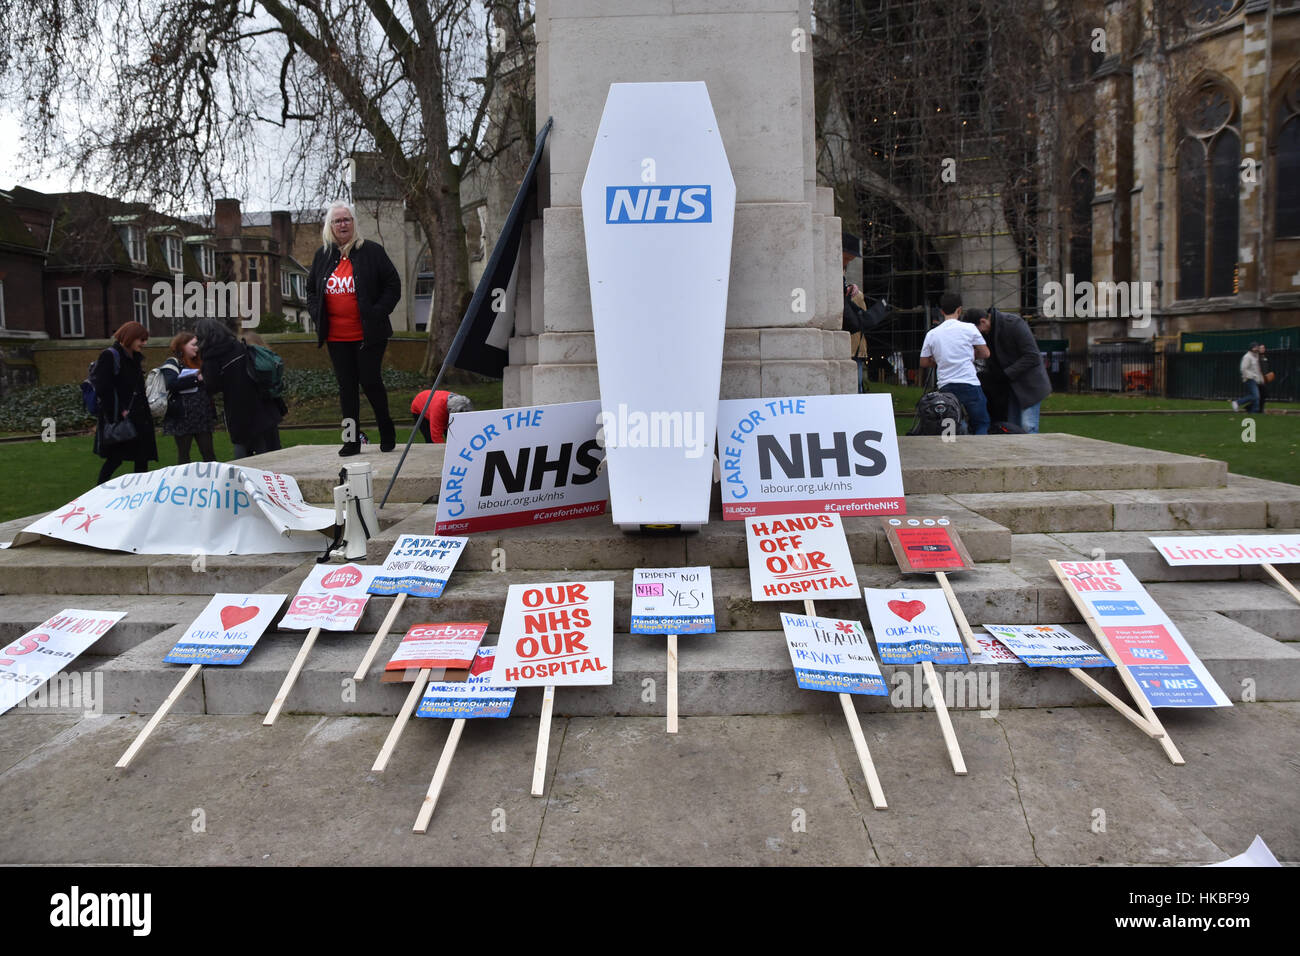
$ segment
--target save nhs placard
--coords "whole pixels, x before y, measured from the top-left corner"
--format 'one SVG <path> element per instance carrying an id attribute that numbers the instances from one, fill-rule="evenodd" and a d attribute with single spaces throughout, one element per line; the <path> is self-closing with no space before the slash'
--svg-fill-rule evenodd
<path id="1" fill-rule="evenodd" d="M 1231 706 L 1231 702 L 1188 644 L 1175 624 L 1154 600 L 1122 560 L 1086 562 L 1053 562 L 1054 569 L 1075 602 L 1087 611 L 1113 646 L 1120 663 L 1127 666 L 1150 706 L 1183 708 Z"/>
<path id="2" fill-rule="evenodd" d="M 905 513 L 902 473 L 890 395 L 857 394 L 782 398 L 765 398 L 719 401 L 718 434 L 722 481 L 723 519 L 731 520 L 754 516 L 812 512 L 835 512 L 845 515 L 884 515 Z"/>
<path id="3" fill-rule="evenodd" d="M 571 403 L 455 414 L 448 428 L 435 530 L 438 535 L 480 532 L 605 514 L 609 486 L 605 473 L 599 467 L 606 454 L 597 435 L 601 409 L 598 401 Z"/>
<path id="4" fill-rule="evenodd" d="M 583 184 L 581 196 L 612 515 L 623 528 L 649 524 L 701 525 L 708 521 L 736 191 L 707 88 L 703 82 L 615 83 L 610 86 Z"/>

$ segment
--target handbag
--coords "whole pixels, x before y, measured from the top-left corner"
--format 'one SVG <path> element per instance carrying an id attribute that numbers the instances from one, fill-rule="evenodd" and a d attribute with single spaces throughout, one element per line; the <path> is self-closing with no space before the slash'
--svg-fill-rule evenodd
<path id="1" fill-rule="evenodd" d="M 123 418 L 118 415 L 118 402 L 115 393 L 114 410 L 114 420 L 102 426 L 100 443 L 104 448 L 135 440 L 137 436 L 137 430 L 129 415 L 134 399 L 128 404 L 127 417 Z"/>

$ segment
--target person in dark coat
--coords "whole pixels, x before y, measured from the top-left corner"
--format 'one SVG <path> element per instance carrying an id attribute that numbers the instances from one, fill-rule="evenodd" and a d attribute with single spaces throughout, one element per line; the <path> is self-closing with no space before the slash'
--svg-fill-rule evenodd
<path id="1" fill-rule="evenodd" d="M 94 442 L 94 453 L 105 459 L 99 473 L 98 485 L 108 481 L 116 470 L 126 461 L 133 462 L 135 472 L 149 471 L 149 462 L 158 460 L 153 421 L 146 396 L 143 348 L 150 335 L 141 323 L 131 321 L 122 325 L 115 333 L 112 346 L 101 353 L 92 370 L 90 378 L 95 391 L 98 408 L 98 419 Z M 135 427 L 136 437 L 128 441 L 107 444 L 103 441 L 106 424 L 128 418 Z"/>
<path id="2" fill-rule="evenodd" d="M 163 423 L 163 433 L 174 437 L 178 453 L 178 464 L 190 463 L 190 446 L 196 443 L 204 461 L 215 461 L 212 433 L 217 419 L 212 396 L 204 389 L 196 335 L 191 332 L 180 332 L 172 340 L 170 346 L 171 354 L 160 368 L 169 396 L 167 409 Z"/>
<path id="3" fill-rule="evenodd" d="M 389 410 L 387 394 L 382 378 L 382 356 L 393 331 L 389 316 L 401 296 L 401 278 L 382 246 L 359 235 L 352 206 L 337 201 L 327 209 L 322 232 L 322 248 L 317 250 L 307 281 L 308 309 L 318 335 L 318 348 L 326 343 L 338 383 L 344 436 L 340 457 L 360 454 L 360 404 L 358 387 L 364 391 L 374 411 L 379 430 L 381 451 L 388 452 L 396 446 L 396 429 Z"/>
<path id="4" fill-rule="evenodd" d="M 210 393 L 220 392 L 223 396 L 225 419 L 236 459 L 280 449 L 278 427 L 285 411 L 282 402 L 264 395 L 250 375 L 247 366 L 249 360 L 247 348 L 226 325 L 219 321 L 205 318 L 198 323 L 196 330 L 202 365 L 203 386 Z"/>
<path id="5" fill-rule="evenodd" d="M 1027 433 L 1038 433 L 1041 402 L 1053 391 L 1039 347 L 1027 323 L 1021 316 L 993 309 L 979 321 L 979 328 L 990 350 L 986 374 L 991 382 L 1005 377 L 1008 389 L 1006 421 L 1019 426 Z"/>

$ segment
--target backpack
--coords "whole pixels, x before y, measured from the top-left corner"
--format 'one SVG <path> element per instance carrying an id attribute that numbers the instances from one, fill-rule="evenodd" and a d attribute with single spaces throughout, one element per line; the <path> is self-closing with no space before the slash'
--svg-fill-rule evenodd
<path id="1" fill-rule="evenodd" d="M 924 394 L 917 404 L 915 422 L 908 435 L 918 435 L 969 434 L 969 427 L 967 415 L 963 405 L 953 394 L 941 390 Z M 950 425 L 945 429 L 946 422 L 954 422 L 956 426 Z"/>
<path id="2" fill-rule="evenodd" d="M 97 416 L 99 412 L 98 399 L 92 379 L 95 367 L 99 359 L 89 363 L 87 377 L 80 384 L 81 393 L 83 405 L 91 416 Z M 120 356 L 115 348 L 111 347 L 105 351 L 112 353 L 114 364 L 114 373 L 115 377 L 120 371 Z"/>
<path id="3" fill-rule="evenodd" d="M 1000 434 L 1026 434 L 1025 430 L 1018 425 L 1010 422 L 1003 421 L 992 424 L 989 430 L 989 435 Z"/>
<path id="4" fill-rule="evenodd" d="M 167 411 L 170 396 L 166 386 L 166 381 L 162 374 L 161 365 L 149 371 L 145 378 L 145 394 L 150 412 L 154 418 L 164 417 Z"/>
<path id="5" fill-rule="evenodd" d="M 258 387 L 259 394 L 265 398 L 277 400 L 282 398 L 284 390 L 283 384 L 284 366 L 283 360 L 272 350 L 263 346 L 245 344 L 248 360 L 245 367 L 249 376 Z"/>

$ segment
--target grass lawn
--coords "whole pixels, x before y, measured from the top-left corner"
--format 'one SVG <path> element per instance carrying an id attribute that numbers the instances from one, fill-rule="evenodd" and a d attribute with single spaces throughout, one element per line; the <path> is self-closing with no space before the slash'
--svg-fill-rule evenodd
<path id="1" fill-rule="evenodd" d="M 1244 414 L 1142 415 L 1133 412 L 1148 409 L 1223 409 L 1226 403 L 1126 396 L 1060 395 L 1049 396 L 1044 411 L 1107 411 L 1110 415 L 1044 416 L 1040 425 L 1044 432 L 1062 432 L 1149 448 L 1227 461 L 1233 473 L 1287 482 L 1300 482 L 1300 416 L 1253 416 L 1255 425 L 1253 437 L 1243 425 Z M 29 442 L 0 445 L 0 478 L 9 494 L 0 504 L 0 522 L 61 506 L 94 485 L 101 462 L 91 451 L 91 436 L 64 437 L 53 443 Z M 913 407 L 921 394 L 920 388 L 874 385 L 873 390 L 892 394 L 899 434 L 911 427 Z M 294 407 L 286 423 L 327 421 L 339 414 L 336 399 L 317 399 Z M 323 429 L 281 429 L 281 443 L 286 447 L 301 444 L 337 444 L 341 439 L 337 428 Z M 470 396 L 477 409 L 501 408 L 501 387 L 499 382 L 454 389 Z M 399 439 L 405 440 L 409 418 L 403 416 L 416 392 L 392 390 L 389 400 L 399 426 Z M 170 437 L 157 435 L 163 465 L 175 464 L 175 445 Z M 233 451 L 225 431 L 215 435 L 217 458 L 228 461 Z M 378 439 L 370 425 L 370 438 Z"/>

